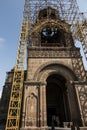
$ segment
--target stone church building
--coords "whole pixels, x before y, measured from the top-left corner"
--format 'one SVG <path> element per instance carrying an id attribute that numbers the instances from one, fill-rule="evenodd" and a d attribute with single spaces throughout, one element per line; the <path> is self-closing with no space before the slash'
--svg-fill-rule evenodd
<path id="1" fill-rule="evenodd" d="M 25 72 L 23 95 L 21 114 L 20 126 L 20 130 L 30 130 L 31 128 L 34 130 L 40 128 L 46 128 L 51 127 L 52 123 L 52 117 L 54 116 L 59 118 L 59 122 L 60 122 L 58 127 L 64 127 L 67 121 L 68 122 L 74 123 L 80 126 L 82 126 L 87 125 L 87 117 L 86 112 L 84 115 L 85 109 L 83 106 L 86 107 L 82 104 L 83 94 L 86 87 L 87 89 L 87 73 L 84 68 L 82 57 L 80 53 L 80 48 L 76 47 L 75 46 L 71 31 L 70 30 L 70 25 L 69 25 L 63 20 L 59 17 L 59 12 L 54 9 L 50 7 L 44 9 L 39 11 L 36 23 L 33 26 L 32 41 L 32 45 L 27 47 L 27 69 Z M 7 78 L 3 90 L 0 107 L 0 123 L 1 125 L 6 122 L 6 118 L 7 114 L 8 106 L 10 95 L 11 87 L 14 70 L 11 70 L 13 71 L 7 73 Z M 49 13 L 49 17 L 47 20 L 47 11 Z M 83 102 L 85 102 L 84 99 Z M 2 121 L 3 118 L 3 123 Z"/>

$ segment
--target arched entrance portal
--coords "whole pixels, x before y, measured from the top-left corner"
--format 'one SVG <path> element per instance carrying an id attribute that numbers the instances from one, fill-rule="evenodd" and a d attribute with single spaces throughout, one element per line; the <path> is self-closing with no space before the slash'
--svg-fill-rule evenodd
<path id="1" fill-rule="evenodd" d="M 59 118 L 60 124 L 59 126 L 62 126 L 63 124 L 63 122 L 70 121 L 70 117 L 69 104 L 68 96 L 67 92 L 66 79 L 62 76 L 57 74 L 54 74 L 50 75 L 47 79 L 46 93 L 47 103 L 47 125 L 50 126 L 51 126 L 52 120 L 52 116 L 54 116 L 54 115 Z"/>

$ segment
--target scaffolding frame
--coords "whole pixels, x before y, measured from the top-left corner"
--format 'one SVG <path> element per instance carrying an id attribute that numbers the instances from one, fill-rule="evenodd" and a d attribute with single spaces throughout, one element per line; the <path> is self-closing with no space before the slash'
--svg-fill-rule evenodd
<path id="1" fill-rule="evenodd" d="M 19 130 L 20 120 L 21 105 L 22 99 L 23 84 L 24 78 L 24 68 L 26 52 L 26 47 L 28 43 L 31 47 L 32 45 L 32 31 L 31 31 L 33 27 L 32 26 L 36 21 L 38 14 L 39 10 L 41 10 L 49 6 L 55 9 L 59 12 L 59 17 L 60 15 L 61 20 L 63 20 L 67 23 L 71 25 L 71 30 L 74 41 L 80 41 L 83 48 L 84 54 L 87 61 L 87 21 L 85 17 L 84 18 L 84 14 L 80 13 L 76 0 L 25 0 L 24 10 L 23 15 L 23 19 L 20 33 L 18 49 L 17 55 L 15 68 L 14 69 L 14 73 L 12 87 L 11 93 L 7 119 L 6 128 L 5 130 Z M 85 86 L 84 91 L 84 93 L 82 91 L 81 92 L 82 88 L 78 89 L 78 95 L 83 97 L 82 100 L 79 97 L 80 100 L 81 109 L 85 111 L 86 115 L 84 114 L 83 113 L 84 123 L 85 126 L 85 121 L 87 121 L 87 116 L 86 107 L 84 104 L 86 104 L 86 100 L 84 96 L 84 95 L 85 92 L 87 95 L 87 89 Z M 75 63 L 73 62 L 75 68 L 77 67 L 77 63 Z M 80 62 L 78 60 L 79 64 L 80 66 Z M 81 70 L 81 67 L 80 68 Z"/>

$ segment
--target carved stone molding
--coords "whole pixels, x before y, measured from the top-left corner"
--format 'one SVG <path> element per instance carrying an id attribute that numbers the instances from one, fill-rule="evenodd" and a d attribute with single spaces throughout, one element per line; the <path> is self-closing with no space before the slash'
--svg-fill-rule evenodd
<path id="1" fill-rule="evenodd" d="M 76 50 L 77 49 L 65 48 L 62 47 L 58 48 L 59 47 L 51 48 L 46 48 L 48 47 L 44 48 L 45 47 L 39 48 L 40 47 L 36 48 L 29 48 L 29 50 L 28 57 L 31 58 L 35 57 L 36 59 L 37 57 L 41 58 L 39 57 L 44 58 L 42 57 L 47 58 L 52 58 L 65 57 L 80 57 L 79 50 L 78 49 Z"/>
<path id="2" fill-rule="evenodd" d="M 42 81 L 44 82 L 32 81 L 25 81 L 24 84 L 27 85 L 46 85 L 46 82 Z"/>

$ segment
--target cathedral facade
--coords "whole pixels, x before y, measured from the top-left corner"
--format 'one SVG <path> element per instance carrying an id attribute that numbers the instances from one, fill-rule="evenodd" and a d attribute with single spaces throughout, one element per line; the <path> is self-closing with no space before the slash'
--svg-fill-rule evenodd
<path id="1" fill-rule="evenodd" d="M 83 65 L 82 58 L 80 54 L 80 49 L 74 46 L 74 42 L 70 30 L 70 25 L 60 19 L 58 12 L 50 7 L 47 8 L 40 11 L 36 22 L 33 26 L 32 41 L 32 46 L 28 46 L 27 67 L 27 75 L 26 80 L 24 83 L 24 93 L 23 102 L 21 130 L 33 129 L 50 127 L 52 124 L 52 117 L 55 116 L 59 118 L 59 123 L 60 121 L 59 127 L 64 127 L 64 123 L 66 122 L 70 122 L 80 125 L 78 126 L 83 126 L 85 121 L 83 116 L 81 108 L 79 92 L 80 88 L 87 86 L 86 82 L 87 78 L 86 76 L 86 72 Z M 80 71 L 79 67 L 78 60 L 81 66 L 82 65 L 81 69 Z M 48 20 L 47 18 L 47 11 L 49 15 L 49 16 Z"/>
<path id="2" fill-rule="evenodd" d="M 59 15 L 58 11 L 50 7 L 48 7 L 44 9 L 39 11 L 37 19 L 33 26 L 32 41 L 32 46 L 28 46 L 27 49 L 28 50 L 27 57 L 27 70 L 25 74 L 22 105 L 21 114 L 20 126 L 20 130 L 29 130 L 33 129 L 33 130 L 41 128 L 48 129 L 52 124 L 52 118 L 53 116 L 58 117 L 59 121 L 59 126 L 56 127 L 63 127 L 67 123 L 65 122 L 70 122 L 72 124 L 77 124 L 78 126 L 82 126 L 87 125 L 87 116 L 85 113 L 85 108 L 83 113 L 82 106 L 82 93 L 87 87 L 87 72 L 85 71 L 80 52 L 79 48 L 75 47 L 71 31 L 70 30 L 70 25 L 69 25 L 63 20 L 59 17 Z M 3 93 L 2 95 L 1 104 L 3 100 Z M 7 115 L 2 115 L 5 119 Z M 47 11 L 49 15 L 48 19 L 47 17 Z M 4 89 L 3 88 L 4 93 L 6 90 L 6 86 L 4 91 Z M 13 79 L 11 79 L 10 84 L 12 80 Z"/>

